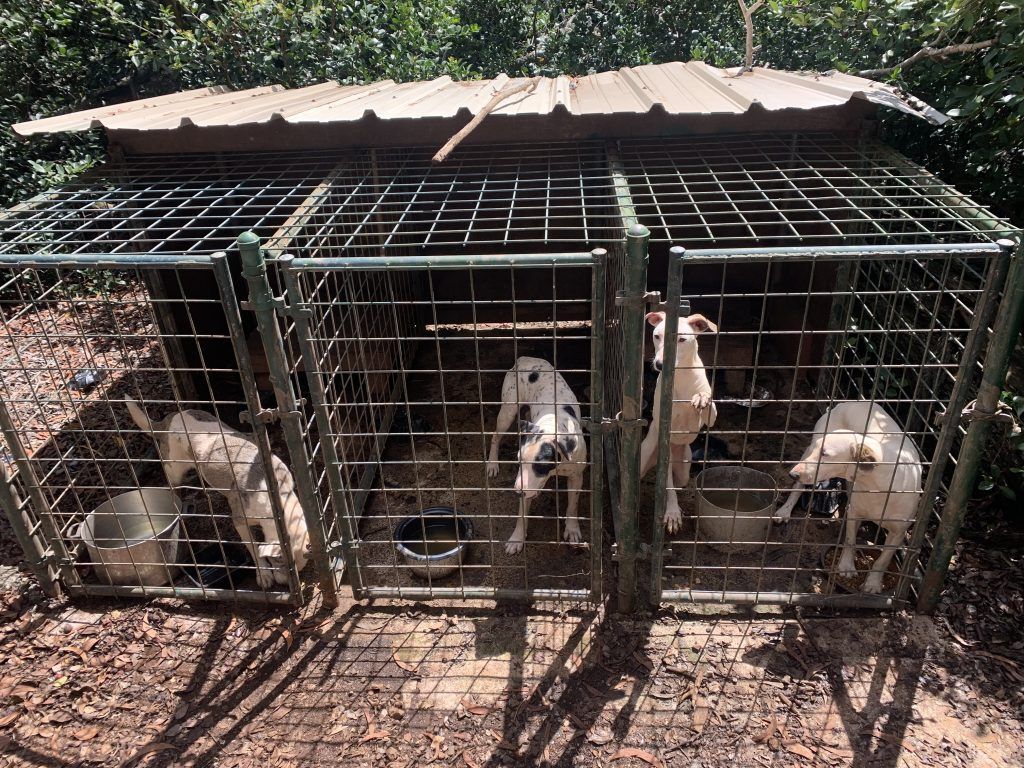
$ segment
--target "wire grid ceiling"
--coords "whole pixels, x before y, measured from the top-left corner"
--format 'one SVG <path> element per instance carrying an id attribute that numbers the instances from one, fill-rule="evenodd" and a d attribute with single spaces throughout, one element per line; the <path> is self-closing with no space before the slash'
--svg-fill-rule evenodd
<path id="1" fill-rule="evenodd" d="M 314 235 L 318 255 L 346 255 L 414 246 L 428 253 L 493 252 L 516 244 L 544 250 L 598 246 L 622 237 L 605 143 L 583 142 L 463 147 L 440 166 L 430 163 L 431 149 L 234 153 L 132 157 L 124 166 L 108 165 L 0 215 L 0 253 L 207 254 L 230 248 L 237 234 L 247 228 L 268 237 L 308 211 L 331 236 L 329 243 Z M 990 239 L 984 228 L 997 220 L 975 206 L 976 220 L 963 215 L 964 207 L 974 205 L 933 176 L 880 143 L 860 144 L 832 134 L 804 133 L 624 140 L 612 145 L 628 180 L 639 221 L 652 229 L 652 239 L 688 247 L 791 246 L 828 243 L 899 244 Z"/>

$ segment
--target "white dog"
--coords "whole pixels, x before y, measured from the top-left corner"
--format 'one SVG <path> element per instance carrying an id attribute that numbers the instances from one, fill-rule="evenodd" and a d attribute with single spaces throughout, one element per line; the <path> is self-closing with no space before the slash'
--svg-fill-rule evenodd
<path id="1" fill-rule="evenodd" d="M 812 486 L 821 480 L 839 477 L 850 482 L 850 500 L 845 529 L 845 540 L 838 566 L 838 573 L 847 578 L 856 576 L 855 555 L 856 533 L 862 520 L 871 520 L 887 531 L 884 549 L 873 564 L 863 586 L 864 593 L 879 593 L 883 577 L 896 549 L 915 519 L 922 490 L 922 464 L 918 448 L 892 416 L 879 405 L 864 401 L 841 402 L 825 413 L 816 423 L 811 444 L 789 474 L 797 481 L 784 505 L 776 513 L 776 520 L 787 520 L 804 486 Z"/>
<path id="2" fill-rule="evenodd" d="M 154 438 L 165 474 L 172 489 L 179 487 L 189 471 L 194 468 L 205 483 L 226 497 L 231 511 L 233 524 L 257 567 L 257 582 L 264 590 L 276 582 L 287 586 L 288 576 L 280 565 L 282 553 L 263 464 L 256 444 L 252 438 L 229 427 L 204 410 L 187 410 L 172 414 L 159 422 L 153 423 L 138 403 L 128 400 L 127 407 L 134 422 Z M 289 468 L 276 456 L 272 456 L 272 465 L 277 482 L 293 559 L 298 570 L 302 570 L 307 560 L 308 531 Z M 264 542 L 255 542 L 252 527 L 260 527 Z"/>
<path id="3" fill-rule="evenodd" d="M 553 476 L 567 477 L 568 497 L 563 538 L 572 543 L 580 542 L 581 534 L 577 513 L 587 459 L 587 448 L 583 437 L 578 400 L 561 375 L 546 360 L 521 356 L 505 376 L 502 388 L 502 405 L 498 414 L 487 463 L 487 475 L 495 478 L 499 472 L 498 457 L 500 443 L 523 407 L 527 407 L 529 422 L 519 422 L 523 438 L 519 451 L 519 465 L 514 487 L 520 495 L 518 522 L 505 548 L 507 554 L 516 554 L 523 549 L 526 535 L 527 515 L 531 501 Z"/>
<path id="4" fill-rule="evenodd" d="M 717 417 L 717 409 L 712 399 L 712 389 L 698 351 L 697 335 L 706 332 L 717 333 L 718 327 L 699 313 L 678 319 L 675 371 L 673 377 L 673 397 L 669 443 L 671 468 L 664 521 L 667 532 L 674 533 L 681 525 L 681 514 L 675 489 L 684 487 L 689 484 L 692 456 L 691 445 L 697 438 L 702 426 L 713 427 Z M 654 413 L 651 426 L 641 446 L 640 470 L 642 478 L 654 466 L 659 446 L 657 445 L 661 391 L 663 379 L 665 312 L 653 312 L 646 315 L 647 322 L 654 327 L 653 337 L 655 350 L 653 366 L 659 372 L 654 399 Z"/>

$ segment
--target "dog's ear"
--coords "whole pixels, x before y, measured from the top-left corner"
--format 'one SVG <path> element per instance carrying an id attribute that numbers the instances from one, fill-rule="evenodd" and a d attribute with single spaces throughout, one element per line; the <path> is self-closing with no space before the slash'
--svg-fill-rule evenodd
<path id="1" fill-rule="evenodd" d="M 655 327 L 665 320 L 665 312 L 649 312 L 645 317 L 646 320 L 650 325 Z"/>
<path id="2" fill-rule="evenodd" d="M 871 471 L 883 458 L 881 444 L 876 440 L 870 437 L 857 435 L 850 445 L 851 458 L 858 466 L 861 471 Z"/>
<path id="3" fill-rule="evenodd" d="M 558 450 L 560 454 L 560 460 L 569 460 L 576 449 L 578 444 L 578 440 L 576 436 L 570 435 L 565 435 L 558 438 L 557 443 Z"/>
<path id="4" fill-rule="evenodd" d="M 700 314 L 693 314 L 686 318 L 687 323 L 698 333 L 708 332 L 717 333 L 718 329 L 717 325 Z"/>

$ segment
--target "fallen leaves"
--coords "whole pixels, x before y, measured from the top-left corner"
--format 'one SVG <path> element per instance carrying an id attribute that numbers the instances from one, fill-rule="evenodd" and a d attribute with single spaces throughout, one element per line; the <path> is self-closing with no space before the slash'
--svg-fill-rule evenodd
<path id="1" fill-rule="evenodd" d="M 657 768 L 664 768 L 664 764 L 660 759 L 650 752 L 636 748 L 628 747 L 623 747 L 613 754 L 610 760 L 613 761 L 629 758 L 635 758 Z"/>
<path id="2" fill-rule="evenodd" d="M 395 652 L 392 657 L 393 660 L 397 666 L 404 670 L 415 674 L 418 673 L 418 665 L 414 665 L 404 661 L 400 658 L 397 652 Z"/>
<path id="3" fill-rule="evenodd" d="M 390 738 L 390 732 L 376 727 L 375 719 L 368 708 L 364 708 L 363 713 L 366 720 L 367 730 L 359 740 L 360 744 L 366 743 L 372 741 L 386 738 Z"/>
<path id="4" fill-rule="evenodd" d="M 592 744 L 599 746 L 603 746 L 613 741 L 614 735 L 610 730 L 599 728 L 590 731 L 587 735 L 587 740 Z"/>
<path id="5" fill-rule="evenodd" d="M 17 721 L 22 714 L 22 710 L 15 708 L 0 716 L 0 728 L 7 727 Z"/>
<path id="6" fill-rule="evenodd" d="M 149 754 L 157 752 L 171 750 L 180 751 L 180 748 L 171 743 L 163 742 L 155 742 L 143 747 L 120 763 L 118 768 L 126 768 L 141 758 Z"/>

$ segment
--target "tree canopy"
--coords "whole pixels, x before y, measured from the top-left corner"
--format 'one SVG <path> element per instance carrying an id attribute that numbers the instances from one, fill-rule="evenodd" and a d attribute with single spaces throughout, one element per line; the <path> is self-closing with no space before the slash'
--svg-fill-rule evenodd
<path id="1" fill-rule="evenodd" d="M 459 78 L 538 74 L 578 74 L 652 62 L 703 59 L 722 67 L 744 62 L 745 36 L 740 6 L 731 0 L 534 3 L 469 0 L 302 0 L 294 2 L 231 0 L 120 3 L 115 0 L 29 0 L 0 10 L 0 28 L 6 43 L 0 50 L 0 168 L 0 202 L 8 202 L 79 172 L 102 156 L 101 136 L 57 136 L 20 143 L 7 129 L 12 122 L 215 83 L 240 88 L 272 83 L 296 87 L 330 79 L 352 84 L 387 78 L 403 81 L 447 75 Z M 870 71 L 870 76 L 891 81 L 958 118 L 939 130 L 896 115 L 884 116 L 890 141 L 981 200 L 1024 224 L 1024 0 L 854 0 L 842 5 L 820 0 L 772 0 L 756 3 L 754 63 L 795 70 Z"/>

